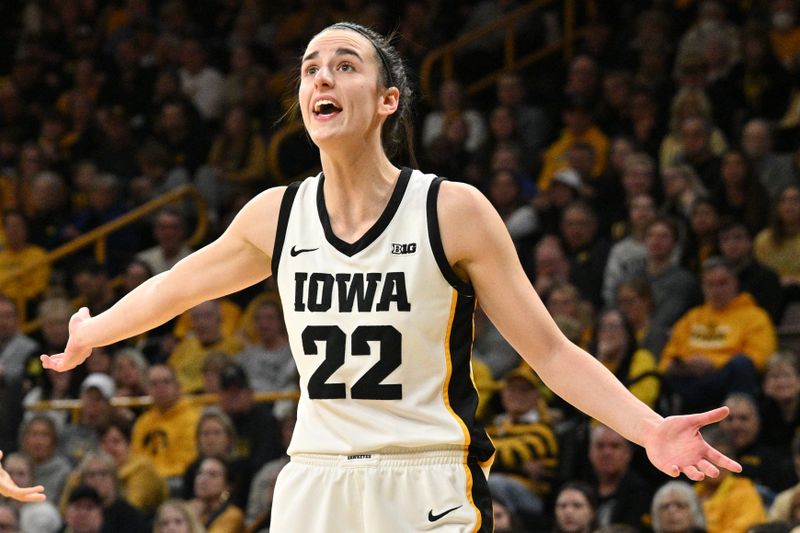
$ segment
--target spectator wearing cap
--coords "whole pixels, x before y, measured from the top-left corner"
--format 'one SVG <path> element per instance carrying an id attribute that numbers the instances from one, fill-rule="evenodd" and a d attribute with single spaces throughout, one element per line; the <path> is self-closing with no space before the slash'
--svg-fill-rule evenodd
<path id="1" fill-rule="evenodd" d="M 201 411 L 187 398 L 182 397 L 180 384 L 173 369 L 166 365 L 161 364 L 150 367 L 148 374 L 149 389 L 154 405 L 138 417 L 134 425 L 132 440 L 132 454 L 143 455 L 151 459 L 161 477 L 166 479 L 172 494 L 180 493 L 183 471 L 196 459 L 196 427 Z"/>
<path id="2" fill-rule="evenodd" d="M 103 522 L 102 533 L 138 533 L 147 529 L 145 517 L 125 499 L 121 492 L 121 488 L 117 465 L 113 457 L 104 452 L 88 452 L 71 476 L 72 484 L 68 483 L 62 500 L 71 501 L 71 491 L 85 485 L 94 489 L 100 497 L 103 510 Z"/>
<path id="3" fill-rule="evenodd" d="M 605 169 L 610 142 L 607 136 L 595 125 L 589 102 L 578 99 L 572 99 L 562 113 L 562 117 L 565 127 L 558 139 L 546 149 L 543 158 L 543 166 L 537 182 L 541 190 L 548 189 L 553 178 L 558 170 L 567 166 L 567 154 L 570 147 L 578 142 L 586 142 L 594 147 L 596 156 L 595 164 L 591 174 L 594 179 L 599 178 L 603 173 Z"/>
<path id="4" fill-rule="evenodd" d="M 504 412 L 496 417 L 487 430 L 497 450 L 496 456 L 489 482 L 492 492 L 507 500 L 513 511 L 528 519 L 541 515 L 544 510 L 544 501 L 552 495 L 554 477 L 558 466 L 559 450 L 549 419 L 544 394 L 550 393 L 528 365 L 522 365 L 505 374 L 500 396 Z"/>
<path id="5" fill-rule="evenodd" d="M 104 523 L 103 514 L 102 499 L 95 489 L 87 485 L 78 485 L 70 494 L 64 514 L 65 525 L 62 528 L 59 533 L 103 533 L 103 527 Z"/>
<path id="6" fill-rule="evenodd" d="M 557 235 L 559 231 L 559 226 L 562 215 L 566 207 L 581 197 L 582 182 L 579 173 L 570 167 L 566 167 L 556 172 L 548 189 L 540 191 L 532 201 L 532 205 L 536 208 L 540 223 L 541 233 Z"/>
<path id="7" fill-rule="evenodd" d="M 221 369 L 219 399 L 220 406 L 233 422 L 237 436 L 233 449 L 233 459 L 246 458 L 249 462 L 248 472 L 252 475 L 267 462 L 283 455 L 284 451 L 281 445 L 278 423 L 272 411 L 273 404 L 255 403 L 254 394 L 245 371 L 240 365 L 232 362 Z M 249 486 L 250 478 L 248 479 L 245 486 Z"/>
<path id="8" fill-rule="evenodd" d="M 190 314 L 192 327 L 190 333 L 185 336 L 175 348 L 168 359 L 168 364 L 175 370 L 184 392 L 194 393 L 203 389 L 203 374 L 202 369 L 205 356 L 212 352 L 222 352 L 232 357 L 243 349 L 243 342 L 237 337 L 230 335 L 225 335 L 222 329 L 222 315 L 219 301 L 211 300 L 200 304 L 191 309 Z"/>
<path id="9" fill-rule="evenodd" d="M 78 463 L 87 452 L 98 449 L 100 433 L 110 420 L 114 411 L 111 402 L 116 388 L 113 379 L 109 375 L 101 373 L 92 373 L 85 378 L 81 384 L 80 391 L 80 412 L 77 422 L 66 424 L 61 433 L 60 446 L 62 453 L 74 463 Z"/>

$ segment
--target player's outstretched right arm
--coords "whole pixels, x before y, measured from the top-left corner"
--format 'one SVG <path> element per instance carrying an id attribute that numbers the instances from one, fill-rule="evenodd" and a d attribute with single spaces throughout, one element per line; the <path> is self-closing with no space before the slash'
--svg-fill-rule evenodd
<path id="1" fill-rule="evenodd" d="M 68 343 L 64 353 L 41 357 L 44 367 L 60 371 L 68 370 L 82 363 L 90 354 L 92 348 L 107 345 L 144 332 L 164 323 L 195 305 L 243 289 L 267 278 L 271 273 L 270 265 L 280 205 L 285 187 L 266 190 L 245 205 L 224 233 L 215 241 L 185 258 L 168 271 L 154 276 L 128 294 L 108 310 L 94 317 L 83 307 L 70 319 Z"/>

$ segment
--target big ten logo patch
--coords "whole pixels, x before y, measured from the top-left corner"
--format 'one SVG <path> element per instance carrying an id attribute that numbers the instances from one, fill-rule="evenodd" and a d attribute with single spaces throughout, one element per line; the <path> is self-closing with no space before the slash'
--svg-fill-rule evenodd
<path id="1" fill-rule="evenodd" d="M 391 253 L 394 255 L 410 255 L 415 253 L 417 249 L 417 243 L 407 243 L 403 244 L 399 243 L 392 243 L 391 248 Z"/>

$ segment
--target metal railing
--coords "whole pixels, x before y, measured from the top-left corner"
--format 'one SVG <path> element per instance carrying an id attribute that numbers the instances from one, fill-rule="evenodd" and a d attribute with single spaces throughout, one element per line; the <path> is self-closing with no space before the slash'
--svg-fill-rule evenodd
<path id="1" fill-rule="evenodd" d="M 535 0 L 508 13 L 501 18 L 438 48 L 427 54 L 420 68 L 420 86 L 422 97 L 431 102 L 433 98 L 432 80 L 435 65 L 441 64 L 443 81 L 454 78 L 456 58 L 460 51 L 485 39 L 498 31 L 503 31 L 503 61 L 497 70 L 471 83 L 465 87 L 466 94 L 473 95 L 493 85 L 503 73 L 521 70 L 559 51 L 563 52 L 565 61 L 572 57 L 574 41 L 580 36 L 575 27 L 575 0 Z M 528 18 L 537 11 L 560 1 L 563 6 L 562 38 L 522 57 L 517 57 L 518 43 L 517 33 L 519 21 Z"/>
<path id="2" fill-rule="evenodd" d="M 56 400 L 44 400 L 36 402 L 25 408 L 34 411 L 45 411 L 50 410 L 69 411 L 73 417 L 79 414 L 81 407 L 81 399 L 58 399 Z M 111 399 L 111 407 L 135 409 L 145 409 L 151 407 L 153 403 L 151 396 L 136 396 L 130 397 L 116 396 Z M 259 403 L 272 402 L 282 400 L 298 400 L 300 395 L 299 390 L 285 390 L 270 392 L 254 392 L 254 400 Z M 183 395 L 195 405 L 211 405 L 219 403 L 219 396 L 215 393 L 205 393 L 194 395 Z"/>
<path id="3" fill-rule="evenodd" d="M 208 224 L 208 216 L 205 198 L 192 186 L 185 185 L 166 193 L 128 212 L 114 220 L 94 229 L 51 251 L 40 260 L 32 263 L 22 270 L 0 276 L 0 286 L 13 283 L 33 271 L 45 265 L 51 265 L 61 259 L 93 245 L 95 258 L 100 264 L 105 264 L 107 253 L 107 238 L 115 232 L 149 215 L 167 205 L 188 197 L 195 201 L 197 224 L 193 233 L 187 242 L 191 246 L 198 244 L 205 236 Z M 16 303 L 20 314 L 20 322 L 24 324 L 21 329 L 27 333 L 38 328 L 38 321 L 28 321 L 26 315 L 27 300 L 22 296 Z"/>

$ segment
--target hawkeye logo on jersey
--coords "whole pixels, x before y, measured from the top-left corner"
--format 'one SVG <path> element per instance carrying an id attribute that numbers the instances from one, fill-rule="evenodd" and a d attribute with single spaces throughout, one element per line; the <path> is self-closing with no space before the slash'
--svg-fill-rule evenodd
<path id="1" fill-rule="evenodd" d="M 409 255 L 414 254 L 417 250 L 417 243 L 408 243 L 404 244 L 396 243 L 392 243 L 391 248 L 391 253 L 394 255 Z"/>
<path id="2" fill-rule="evenodd" d="M 325 312 L 332 309 L 337 312 L 386 312 L 393 308 L 401 312 L 409 312 L 411 308 L 408 298 L 405 272 L 369 273 L 317 273 L 295 272 L 294 310 L 298 312 Z"/>

